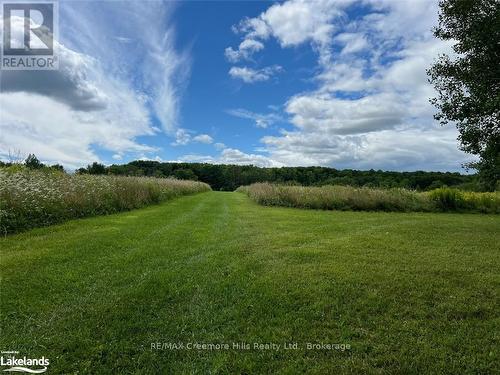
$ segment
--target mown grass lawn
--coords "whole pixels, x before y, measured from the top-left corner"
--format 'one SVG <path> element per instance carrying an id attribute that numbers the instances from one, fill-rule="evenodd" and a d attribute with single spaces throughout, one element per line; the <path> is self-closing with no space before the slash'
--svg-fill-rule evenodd
<path id="1" fill-rule="evenodd" d="M 50 361 L 48 373 L 116 374 L 133 373 L 354 373 L 428 374 L 433 373 L 493 373 L 499 369 L 500 216 L 468 214 L 383 213 L 318 211 L 257 206 L 241 193 L 210 192 L 182 198 L 156 206 L 110 216 L 78 220 L 1 239 L 1 350 L 16 350 L 29 357 L 46 356 Z M 151 350 L 151 343 L 186 343 L 298 343 L 297 350 Z M 350 350 L 308 350 L 305 343 L 349 343 Z"/>

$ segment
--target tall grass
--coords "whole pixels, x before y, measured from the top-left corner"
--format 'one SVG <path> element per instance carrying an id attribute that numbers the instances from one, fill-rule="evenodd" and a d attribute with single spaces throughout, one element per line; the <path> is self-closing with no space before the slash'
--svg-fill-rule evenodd
<path id="1" fill-rule="evenodd" d="M 404 189 L 387 189 L 357 188 L 345 186 L 331 186 L 315 187 L 289 186 L 266 183 L 258 183 L 238 188 L 237 191 L 243 192 L 256 202 L 263 205 L 332 210 L 395 211 L 423 211 L 427 212 L 448 211 L 468 211 L 488 213 L 500 213 L 500 193 L 480 193 L 464 192 L 454 189 L 444 188 L 422 193 Z"/>
<path id="2" fill-rule="evenodd" d="M 210 190 L 209 185 L 199 182 L 171 179 L 166 179 L 146 177 L 131 177 L 80 175 L 71 175 L 47 169 L 39 170 L 31 170 L 17 166 L 8 168 L 0 168 L 0 233 L 10 233 L 35 227 L 44 226 L 74 218 L 114 213 L 141 207 L 188 194 L 196 193 Z"/>

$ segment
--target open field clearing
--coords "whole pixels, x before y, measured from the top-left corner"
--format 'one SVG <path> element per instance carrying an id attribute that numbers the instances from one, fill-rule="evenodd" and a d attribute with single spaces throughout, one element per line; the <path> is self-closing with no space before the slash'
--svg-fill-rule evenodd
<path id="1" fill-rule="evenodd" d="M 399 374 L 460 373 L 493 373 L 498 370 L 500 263 L 500 217 L 496 215 L 319 211 L 259 206 L 240 193 L 207 192 L 128 212 L 74 221 L 1 238 L 1 347 L 50 359 L 49 373 L 300 373 L 395 373 Z M 229 343 L 229 350 L 177 349 L 150 349 L 154 343 Z M 349 344 L 346 349 L 307 348 L 307 344 Z M 278 350 L 253 349 L 255 342 L 281 344 Z M 250 343 L 250 349 L 232 349 L 233 343 Z M 297 349 L 284 350 L 283 343 L 297 343 Z"/>

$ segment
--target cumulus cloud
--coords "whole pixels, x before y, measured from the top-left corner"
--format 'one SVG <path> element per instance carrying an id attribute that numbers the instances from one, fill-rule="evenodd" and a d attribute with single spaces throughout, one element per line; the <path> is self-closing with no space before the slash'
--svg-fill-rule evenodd
<path id="1" fill-rule="evenodd" d="M 230 148 L 223 148 L 219 155 L 215 156 L 190 154 L 182 156 L 178 161 L 189 162 L 199 162 L 217 164 L 253 165 L 263 167 L 281 167 L 283 164 L 263 155 L 250 153 L 246 153 L 238 149 Z"/>
<path id="2" fill-rule="evenodd" d="M 243 39 L 237 49 L 226 47 L 225 54 L 228 61 L 234 63 L 244 59 L 250 59 L 254 53 L 264 49 L 263 42 L 271 37 L 276 38 L 282 47 L 293 47 L 309 41 L 320 53 L 323 59 L 328 59 L 332 34 L 335 30 L 334 21 L 342 18 L 345 14 L 342 10 L 350 1 L 341 1 L 335 2 L 327 0 L 312 1 L 302 0 L 290 0 L 283 3 L 273 5 L 257 17 L 244 19 L 232 29 L 237 33 L 243 34 Z M 268 80 L 272 75 L 281 70 L 281 67 L 271 67 L 260 69 L 254 69 L 246 67 L 233 67 L 228 71 L 231 77 L 240 79 L 247 83 Z"/>
<path id="3" fill-rule="evenodd" d="M 443 171 L 460 169 L 460 161 L 465 161 L 464 154 L 457 149 L 455 140 L 456 132 L 454 128 L 442 128 L 437 126 L 426 129 L 413 128 L 402 131 L 391 129 L 364 134 L 352 135 L 340 135 L 321 131 L 306 133 L 300 131 L 284 132 L 278 136 L 265 136 L 262 140 L 271 158 L 277 162 L 290 166 L 311 165 L 324 165 L 339 168 L 401 170 L 438 170 Z"/>
<path id="4" fill-rule="evenodd" d="M 180 128 L 176 130 L 175 135 L 175 141 L 170 144 L 173 146 L 183 146 L 189 144 L 192 140 L 192 138 L 189 130 Z"/>
<path id="5" fill-rule="evenodd" d="M 295 94 L 285 103 L 285 111 L 289 114 L 294 130 L 263 137 L 261 141 L 272 160 L 288 165 L 325 165 L 361 168 L 458 170 L 461 163 L 470 159 L 457 149 L 455 128 L 440 128 L 432 118 L 434 110 L 427 100 L 435 94 L 427 81 L 426 70 L 438 53 L 451 53 L 451 44 L 435 39 L 432 34 L 432 27 L 437 23 L 438 5 L 424 1 L 405 2 L 384 0 L 367 0 L 363 2 L 365 13 L 349 18 L 346 11 L 350 5 L 362 3 L 356 0 L 336 1 L 312 1 L 290 0 L 271 6 L 257 17 L 242 20 L 235 29 L 246 38 L 252 38 L 263 42 L 274 37 L 283 48 L 309 43 L 318 56 L 318 65 L 313 79 L 318 84 L 316 89 Z"/>
<path id="6" fill-rule="evenodd" d="M 289 0 L 282 3 L 275 4 L 255 18 L 246 18 L 234 27 L 234 31 L 243 34 L 243 41 L 237 51 L 228 46 L 228 50 L 233 58 L 241 49 L 241 45 L 250 40 L 259 42 L 274 37 L 282 47 L 294 47 L 309 41 L 322 55 L 329 56 L 329 47 L 333 33 L 336 29 L 335 21 L 340 21 L 346 16 L 344 9 L 354 1 L 350 0 L 333 1 L 327 0 L 310 1 L 305 0 Z M 257 49 L 246 51 L 245 58 L 250 57 L 253 53 L 263 49 L 263 46 Z"/>
<path id="7" fill-rule="evenodd" d="M 329 44 L 334 28 L 333 20 L 343 16 L 342 7 L 342 1 L 337 2 L 324 0 L 317 1 L 297 0 L 291 0 L 280 4 L 276 4 L 272 6 L 265 12 L 260 15 L 260 18 L 267 24 L 271 34 L 277 39 L 283 47 L 293 46 L 301 44 L 307 41 L 311 41 L 319 45 Z"/>
<path id="8" fill-rule="evenodd" d="M 260 69 L 254 69 L 247 67 L 231 67 L 229 71 L 230 76 L 236 79 L 240 79 L 246 83 L 251 83 L 269 80 L 273 75 L 282 71 L 283 70 L 281 66 L 276 65 L 274 66 L 267 67 Z"/>
<path id="9" fill-rule="evenodd" d="M 213 139 L 210 135 L 206 134 L 193 135 L 195 132 L 192 130 L 182 128 L 176 129 L 175 137 L 175 141 L 170 144 L 176 146 L 184 146 L 194 142 L 200 143 L 209 144 L 213 143 Z"/>
<path id="10" fill-rule="evenodd" d="M 397 96 L 390 93 L 382 93 L 364 97 L 358 100 L 340 99 L 329 95 L 313 94 L 304 94 L 291 98 L 287 104 L 286 111 L 292 115 L 292 123 L 302 130 L 310 132 L 319 131 L 335 134 L 351 134 L 371 132 L 394 127 L 401 124 L 406 110 L 399 101 Z"/>
<path id="11" fill-rule="evenodd" d="M 332 33 L 335 29 L 334 20 L 342 18 L 345 14 L 342 9 L 349 4 L 349 1 L 335 1 L 321 0 L 317 1 L 297 0 L 290 0 L 283 3 L 275 4 L 257 17 L 243 20 L 235 30 L 245 34 L 245 39 L 250 38 L 259 38 L 264 40 L 272 36 L 276 38 L 283 47 L 294 46 L 310 41 L 319 44 L 329 44 Z"/>
<path id="12" fill-rule="evenodd" d="M 233 148 L 225 148 L 221 153 L 218 159 L 219 163 L 230 164 L 236 164 L 245 165 L 252 164 L 257 166 L 268 167 L 279 167 L 284 165 L 271 159 L 265 156 L 256 154 L 249 154 Z"/>
<path id="13" fill-rule="evenodd" d="M 44 96 L 48 96 L 71 107 L 72 109 L 86 111 L 105 109 L 110 99 L 102 87 L 98 87 L 97 82 L 102 78 L 97 61 L 88 55 L 77 53 L 54 40 L 54 47 L 57 51 L 60 62 L 58 70 L 43 70 L 39 71 L 19 70 L 4 70 L 0 76 L 1 93 L 22 92 L 36 93 Z M 15 31 L 24 29 L 24 17 L 11 17 L 12 38 L 22 45 L 23 41 L 19 40 L 23 37 L 23 33 Z M 0 30 L 3 30 L 2 21 L 0 19 Z"/>
<path id="14" fill-rule="evenodd" d="M 50 97 L 32 93 L 18 92 L 0 95 L 0 105 L 2 109 L 0 117 L 0 157 L 7 158 L 9 151 L 18 150 L 25 154 L 32 152 L 36 153 L 42 160 L 52 163 L 60 163 L 70 168 L 74 168 L 99 159 L 93 148 L 95 146 L 117 153 L 129 152 L 133 153 L 154 152 L 155 148 L 136 142 L 135 137 L 142 135 L 153 135 L 154 131 L 149 125 L 148 113 L 142 104 L 136 101 L 136 98 L 125 90 L 117 94 L 117 102 L 109 103 L 110 107 L 105 111 L 75 111 L 70 107 Z M 121 105 L 127 106 L 125 111 Z"/>
<path id="15" fill-rule="evenodd" d="M 240 44 L 237 50 L 235 50 L 231 47 L 227 47 L 225 51 L 225 55 L 228 61 L 235 63 L 243 59 L 249 59 L 253 53 L 263 49 L 264 47 L 263 43 L 253 39 L 244 39 Z"/>
<path id="16" fill-rule="evenodd" d="M 206 134 L 201 134 L 194 137 L 193 136 L 193 141 L 206 144 L 210 144 L 213 143 L 213 139 L 210 135 Z"/>

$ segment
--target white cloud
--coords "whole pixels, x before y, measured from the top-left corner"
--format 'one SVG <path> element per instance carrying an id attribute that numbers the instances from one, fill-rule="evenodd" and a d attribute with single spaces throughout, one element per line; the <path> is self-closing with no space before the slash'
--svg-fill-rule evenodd
<path id="1" fill-rule="evenodd" d="M 256 127 L 262 128 L 266 128 L 271 125 L 278 121 L 282 121 L 282 117 L 276 113 L 262 114 L 253 112 L 243 109 L 232 109 L 225 112 L 236 117 L 253 120 L 255 123 Z"/>
<path id="2" fill-rule="evenodd" d="M 60 4 L 63 39 L 58 41 L 59 71 L 2 71 L 0 99 L 0 158 L 5 158 L 9 151 L 18 150 L 23 154 L 34 153 L 43 161 L 60 163 L 71 168 L 99 159 L 95 150 L 99 148 L 114 152 L 113 158 L 117 160 L 126 153 L 137 155 L 155 151 L 155 148 L 136 142 L 136 137 L 156 134 L 159 129 L 151 124 L 151 116 L 156 115 L 164 131 L 170 134 L 176 131 L 180 96 L 189 72 L 189 58 L 187 54 L 177 52 L 173 46 L 174 30 L 166 25 L 170 18 L 171 6 L 154 2 L 145 7 L 139 4 L 129 3 L 119 4 L 101 3 L 72 2 Z M 12 27 L 17 27 L 18 23 L 15 19 Z M 118 28 L 121 36 L 115 35 Z"/>
<path id="3" fill-rule="evenodd" d="M 162 2 L 149 2 L 147 6 L 138 2 L 122 2 L 119 6 L 114 2 L 73 2 L 62 4 L 60 21 L 65 23 L 65 41 L 73 50 L 81 51 L 96 58 L 107 73 L 125 81 L 133 80 L 137 90 L 147 94 L 148 104 L 154 114 L 159 120 L 164 131 L 168 134 L 174 134 L 178 125 L 178 117 L 181 97 L 189 77 L 190 69 L 190 57 L 187 51 L 180 51 L 175 48 L 175 30 L 172 26 L 172 13 L 175 5 Z M 118 29 L 120 33 L 120 38 L 130 40 L 130 43 L 116 43 L 115 36 Z"/>
<path id="4" fill-rule="evenodd" d="M 232 78 L 242 79 L 245 83 L 252 83 L 262 81 L 266 81 L 270 79 L 274 75 L 282 71 L 283 70 L 281 66 L 276 65 L 268 67 L 256 70 L 251 68 L 245 67 L 230 67 L 229 73 Z"/>
<path id="5" fill-rule="evenodd" d="M 228 46 L 225 51 L 226 58 L 232 63 L 245 59 L 251 58 L 254 53 L 264 49 L 263 41 L 267 40 L 271 36 L 277 39 L 282 47 L 293 47 L 308 42 L 312 43 L 313 47 L 319 51 L 322 59 L 328 60 L 330 56 L 330 47 L 332 34 L 336 28 L 334 21 L 342 19 L 345 15 L 343 9 L 354 0 L 342 0 L 338 1 L 324 0 L 311 1 L 307 0 L 291 0 L 273 5 L 257 17 L 244 19 L 236 26 L 232 28 L 235 32 L 244 34 L 243 40 L 236 50 Z M 245 67 L 233 67 L 229 71 L 231 78 L 239 78 L 248 83 L 268 80 L 272 74 L 277 73 L 268 68 L 256 69 Z M 354 48 L 360 48 L 359 44 Z"/>
<path id="6" fill-rule="evenodd" d="M 342 18 L 344 15 L 342 8 L 349 4 L 349 1 L 338 1 L 320 0 L 316 1 L 298 0 L 290 0 L 283 3 L 273 5 L 257 17 L 252 19 L 246 19 L 239 25 L 238 30 L 245 33 L 247 37 L 266 39 L 271 35 L 277 39 L 283 47 L 294 46 L 310 41 L 319 44 L 326 44 L 330 42 L 331 36 L 335 28 L 333 21 Z"/>
<path id="7" fill-rule="evenodd" d="M 342 99 L 323 94 L 304 94 L 291 98 L 287 104 L 286 111 L 292 115 L 292 123 L 302 130 L 310 132 L 316 131 L 329 132 L 333 134 L 350 134 L 371 132 L 394 127 L 401 124 L 406 110 L 399 101 L 397 96 L 390 93 L 383 93 L 364 97 L 358 100 Z"/>
<path id="8" fill-rule="evenodd" d="M 173 146 L 184 146 L 194 142 L 209 144 L 213 143 L 213 139 L 210 135 L 206 134 L 201 134 L 193 136 L 194 131 L 188 129 L 180 128 L 176 130 L 175 137 L 175 141 L 170 144 Z"/>
<path id="9" fill-rule="evenodd" d="M 322 55 L 328 56 L 332 35 L 337 28 L 335 23 L 341 21 L 345 16 L 344 8 L 351 4 L 354 0 L 341 0 L 337 1 L 325 0 L 312 1 L 308 0 L 289 0 L 272 6 L 255 18 L 247 18 L 241 21 L 239 25 L 234 27 L 235 31 L 244 34 L 244 41 L 249 40 L 265 40 L 272 36 L 277 39 L 282 47 L 293 47 L 308 42 L 312 43 L 315 48 L 320 51 Z M 229 47 L 226 51 L 230 52 L 231 57 L 237 57 L 233 52 L 239 52 L 240 48 L 236 51 Z M 255 52 L 262 49 L 249 50 L 245 57 L 249 57 Z"/>
<path id="10" fill-rule="evenodd" d="M 264 48 L 264 45 L 260 42 L 253 39 L 245 39 L 239 46 L 239 50 L 242 51 L 251 51 L 253 52 L 258 51 Z"/>
<path id="11" fill-rule="evenodd" d="M 237 51 L 230 47 L 226 48 L 225 53 L 227 60 L 234 63 L 239 61 L 243 59 L 249 59 L 253 53 L 263 49 L 264 45 L 260 42 L 256 40 L 252 39 L 244 39 L 240 44 Z"/>
<path id="12" fill-rule="evenodd" d="M 293 46 L 301 44 L 307 41 L 311 41 L 320 45 L 329 44 L 334 27 L 333 20 L 343 16 L 341 1 L 337 2 L 325 0 L 314 1 L 302 0 L 291 0 L 280 4 L 276 4 L 272 6 L 265 12 L 261 14 L 259 18 L 267 24 L 272 35 L 280 42 L 283 47 Z"/>
<path id="13" fill-rule="evenodd" d="M 269 25 L 265 21 L 260 18 L 246 18 L 240 22 L 238 26 L 233 26 L 233 32 L 238 33 L 242 33 L 246 34 L 246 38 L 262 39 L 264 40 L 268 38 L 271 31 Z"/>
<path id="14" fill-rule="evenodd" d="M 364 134 L 348 135 L 340 135 L 329 132 L 303 132 L 299 131 L 285 132 L 279 136 L 265 136 L 262 140 L 271 158 L 277 162 L 292 166 L 307 165 L 325 165 L 340 168 L 402 170 L 459 170 L 461 162 L 472 160 L 457 149 L 455 140 L 457 134 L 455 128 L 443 128 L 436 126 L 428 129 L 413 128 L 402 131 L 391 129 Z"/>
<path id="15" fill-rule="evenodd" d="M 341 51 L 341 55 L 351 54 L 359 52 L 369 47 L 368 41 L 365 36 L 361 33 L 342 33 L 335 36 L 334 40 L 344 46 Z"/>
<path id="16" fill-rule="evenodd" d="M 260 139 L 271 160 L 288 165 L 328 165 L 338 167 L 361 168 L 459 170 L 461 163 L 472 159 L 457 149 L 457 130 L 451 127 L 441 129 L 432 118 L 434 109 L 427 100 L 436 94 L 427 81 L 426 70 L 439 53 L 451 53 L 451 44 L 434 39 L 431 28 L 437 23 L 438 5 L 427 1 L 411 1 L 367 0 L 362 3 L 370 13 L 349 20 L 344 12 L 347 6 L 356 2 L 348 0 L 343 2 L 291 0 L 273 5 L 256 18 L 242 20 L 237 31 L 244 33 L 244 38 L 250 37 L 264 41 L 274 36 L 283 48 L 309 43 L 318 56 L 318 73 L 313 77 L 318 86 L 315 90 L 294 94 L 284 107 L 296 129 Z"/>
<path id="17" fill-rule="evenodd" d="M 210 144 L 213 143 L 213 138 L 209 135 L 205 134 L 201 134 L 194 137 L 193 136 L 193 141 L 206 144 Z"/>
<path id="18" fill-rule="evenodd" d="M 219 143 L 215 143 L 214 146 L 216 150 L 220 151 L 224 149 L 225 147 L 226 149 L 226 145 L 223 143 L 217 142 Z"/>
<path id="19" fill-rule="evenodd" d="M 149 161 L 164 162 L 177 162 L 179 161 L 170 160 L 166 160 L 162 159 L 159 155 L 156 155 L 152 157 L 149 157 L 144 155 L 139 158 L 136 160 Z"/>
<path id="20" fill-rule="evenodd" d="M 218 159 L 219 162 L 225 164 L 236 164 L 245 165 L 252 164 L 257 166 L 268 167 L 277 167 L 284 165 L 271 159 L 265 156 L 256 154 L 248 154 L 241 151 L 237 149 L 229 148 L 225 148 L 221 153 Z"/>
<path id="21" fill-rule="evenodd" d="M 219 155 L 215 157 L 207 155 L 202 155 L 190 154 L 182 156 L 178 161 L 185 162 L 198 162 L 218 164 L 253 165 L 263 167 L 281 167 L 283 164 L 263 155 L 255 154 L 249 154 L 233 148 L 224 148 Z"/>
<path id="22" fill-rule="evenodd" d="M 170 144 L 173 146 L 183 146 L 189 144 L 192 140 L 192 138 L 189 130 L 180 128 L 176 130 L 175 135 L 175 141 Z"/>
<path id="23" fill-rule="evenodd" d="M 150 135 L 155 134 L 149 125 L 148 113 L 145 109 L 129 92 L 124 90 L 118 94 L 117 102 L 109 103 L 110 107 L 104 111 L 76 111 L 67 105 L 46 96 L 21 92 L 0 94 L 0 106 L 2 110 L 0 116 L 0 157 L 6 158 L 9 151 L 18 150 L 23 154 L 34 153 L 42 160 L 51 163 L 59 163 L 71 168 L 75 168 L 87 163 L 100 160 L 92 146 L 97 146 L 117 153 L 130 152 L 135 154 L 155 151 L 153 147 L 138 143 L 134 139 L 140 135 Z"/>
<path id="24" fill-rule="evenodd" d="M 22 92 L 35 93 L 50 97 L 69 106 L 75 110 L 88 111 L 105 109 L 112 99 L 106 90 L 110 86 L 103 88 L 97 83 L 103 80 L 102 73 L 96 60 L 87 55 L 76 52 L 67 48 L 56 41 L 54 41 L 60 63 L 58 70 L 43 70 L 39 71 L 19 70 L 4 70 L 0 76 L 1 93 Z M 12 36 L 22 37 L 24 33 L 16 32 L 16 30 L 22 30 L 24 26 L 24 18 L 18 17 L 11 17 Z M 0 21 L 0 29 L 3 30 L 1 19 Z"/>

